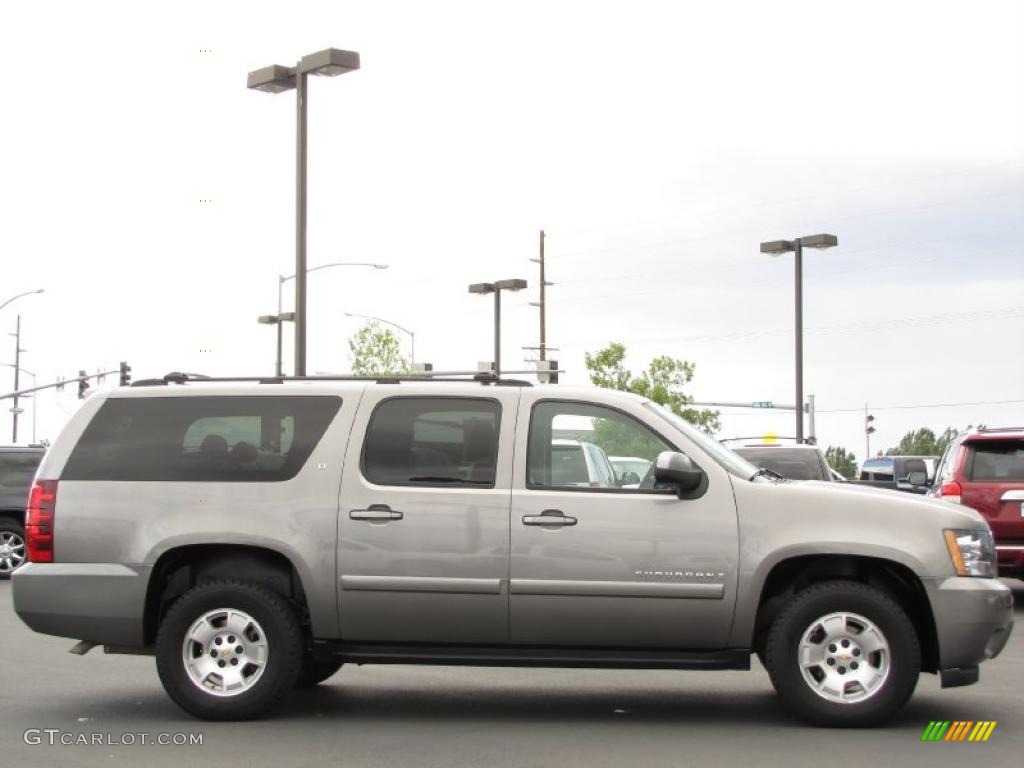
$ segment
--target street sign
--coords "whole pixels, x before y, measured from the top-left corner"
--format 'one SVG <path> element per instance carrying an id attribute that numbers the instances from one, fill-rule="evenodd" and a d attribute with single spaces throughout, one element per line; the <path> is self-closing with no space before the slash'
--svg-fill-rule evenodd
<path id="1" fill-rule="evenodd" d="M 770 409 L 774 407 L 773 402 L 771 401 L 756 401 L 751 404 L 752 408 Z"/>

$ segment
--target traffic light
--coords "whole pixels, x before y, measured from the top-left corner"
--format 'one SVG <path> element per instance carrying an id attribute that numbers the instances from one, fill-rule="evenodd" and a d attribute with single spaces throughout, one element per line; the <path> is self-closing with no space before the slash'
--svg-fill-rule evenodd
<path id="1" fill-rule="evenodd" d="M 89 384 L 86 377 L 87 375 L 85 370 L 79 370 L 78 391 L 78 399 L 84 399 L 86 392 L 89 388 Z"/>
<path id="2" fill-rule="evenodd" d="M 876 430 L 872 423 L 876 420 L 874 416 L 870 414 L 865 416 L 865 432 L 868 436 L 876 431 Z"/>
<path id="3" fill-rule="evenodd" d="M 131 377 L 130 373 L 132 369 L 126 362 L 122 361 L 120 364 L 120 386 L 130 386 L 131 382 Z"/>
<path id="4" fill-rule="evenodd" d="M 549 360 L 548 384 L 558 384 L 558 380 L 559 376 L 558 372 L 559 366 L 557 360 Z"/>

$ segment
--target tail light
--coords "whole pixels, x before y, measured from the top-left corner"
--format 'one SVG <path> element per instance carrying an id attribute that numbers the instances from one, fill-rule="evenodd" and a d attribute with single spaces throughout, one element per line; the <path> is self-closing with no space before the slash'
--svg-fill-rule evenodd
<path id="1" fill-rule="evenodd" d="M 27 508 L 25 530 L 29 561 L 36 563 L 52 563 L 54 559 L 54 531 L 55 511 L 58 480 L 39 480 L 32 487 Z"/>
<path id="2" fill-rule="evenodd" d="M 940 488 L 940 495 L 942 499 L 954 503 L 961 503 L 962 486 L 957 482 L 953 481 L 942 484 Z"/>

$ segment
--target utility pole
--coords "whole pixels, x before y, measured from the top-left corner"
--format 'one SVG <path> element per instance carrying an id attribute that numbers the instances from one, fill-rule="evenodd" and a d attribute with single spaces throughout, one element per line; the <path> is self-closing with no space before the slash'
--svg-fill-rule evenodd
<path id="1" fill-rule="evenodd" d="M 546 286 L 545 263 L 545 233 L 543 229 L 539 232 L 539 253 L 540 283 L 540 302 L 539 311 L 540 319 L 539 356 L 541 361 L 546 361 Z"/>
<path id="2" fill-rule="evenodd" d="M 18 392 L 20 384 L 19 376 L 20 372 L 20 355 L 21 351 L 20 342 L 20 314 L 18 314 L 16 322 L 15 344 L 14 379 L 14 391 Z M 19 407 L 18 402 L 19 398 L 15 394 L 11 411 L 13 416 L 12 443 L 17 444 Z"/>
<path id="3" fill-rule="evenodd" d="M 866 446 L 866 460 L 871 458 L 870 445 L 870 435 L 876 430 L 872 422 L 875 422 L 875 417 L 869 413 L 868 405 L 865 403 L 865 424 Z"/>

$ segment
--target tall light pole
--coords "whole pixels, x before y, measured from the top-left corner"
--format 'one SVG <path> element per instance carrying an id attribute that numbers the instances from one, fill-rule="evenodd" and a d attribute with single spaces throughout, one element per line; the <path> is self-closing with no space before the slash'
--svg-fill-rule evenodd
<path id="1" fill-rule="evenodd" d="M 468 289 L 470 293 L 484 295 L 494 293 L 494 374 L 500 377 L 501 317 L 501 310 L 500 297 L 503 290 L 515 292 L 527 288 L 527 281 L 522 279 L 507 279 L 489 283 L 481 283 L 471 284 Z"/>
<path id="2" fill-rule="evenodd" d="M 306 372 L 306 292 L 307 150 L 307 79 L 309 74 L 334 77 L 360 68 L 359 53 L 330 48 L 302 57 L 293 68 L 276 65 L 249 72 L 247 79 L 247 88 L 273 93 L 296 89 L 296 251 L 295 330 L 295 376 L 304 376 Z"/>
<path id="3" fill-rule="evenodd" d="M 0 309 L 2 309 L 14 301 L 20 298 L 31 295 L 43 293 L 45 289 L 41 288 L 33 291 L 28 291 L 14 296 L 8 299 L 1 304 L 0 305 Z"/>
<path id="4" fill-rule="evenodd" d="M 776 257 L 791 251 L 795 254 L 795 350 L 796 372 L 796 439 L 802 442 L 804 435 L 803 361 L 802 283 L 802 251 L 804 247 L 819 249 L 824 249 L 836 246 L 838 241 L 836 236 L 829 234 L 819 234 L 790 240 L 783 240 L 764 242 L 760 243 L 760 252 Z"/>
<path id="5" fill-rule="evenodd" d="M 415 333 L 412 331 L 392 321 L 383 318 L 361 314 L 345 312 L 345 316 L 375 321 L 387 324 L 409 335 L 410 337 L 410 365 L 415 364 Z"/>
<path id="6" fill-rule="evenodd" d="M 283 322 L 290 321 L 296 321 L 297 312 L 283 312 L 283 287 L 286 282 L 296 278 L 298 274 L 286 275 L 278 275 L 278 310 L 276 315 L 266 315 L 258 317 L 258 321 L 262 324 L 277 324 L 277 349 L 275 375 L 279 377 L 283 376 L 282 355 L 282 342 Z M 335 262 L 317 266 L 306 270 L 306 274 L 320 270 L 337 267 L 366 267 L 381 270 L 388 269 L 389 265 L 377 263 L 359 262 Z"/>

